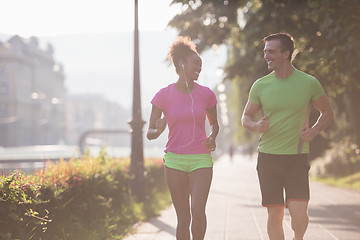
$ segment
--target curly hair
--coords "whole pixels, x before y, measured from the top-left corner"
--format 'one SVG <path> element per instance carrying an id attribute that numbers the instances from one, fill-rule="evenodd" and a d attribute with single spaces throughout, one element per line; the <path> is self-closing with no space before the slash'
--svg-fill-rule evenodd
<path id="1" fill-rule="evenodd" d="M 168 55 L 169 60 L 174 64 L 177 74 L 180 71 L 178 61 L 189 56 L 192 54 L 197 54 L 198 56 L 198 53 L 196 49 L 196 45 L 192 42 L 191 38 L 186 36 L 178 36 L 174 42 L 170 45 Z"/>

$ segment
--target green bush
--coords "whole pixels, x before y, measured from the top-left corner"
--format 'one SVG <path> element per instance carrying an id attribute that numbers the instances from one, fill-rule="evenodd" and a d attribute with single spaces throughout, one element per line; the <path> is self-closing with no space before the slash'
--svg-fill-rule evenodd
<path id="1" fill-rule="evenodd" d="M 129 178 L 128 174 L 129 164 L 129 159 L 111 159 L 104 151 L 96 158 L 85 156 L 81 159 L 75 159 L 67 162 L 62 160 L 55 163 L 48 163 L 47 168 L 28 176 L 24 175 L 21 171 L 16 171 L 8 176 L 2 176 L 0 182 L 0 239 L 37 239 L 56 240 L 60 239 L 77 240 L 121 239 L 131 228 L 133 224 L 141 220 L 157 215 L 161 209 L 170 204 L 170 198 L 164 178 L 161 159 L 146 159 L 145 164 L 145 194 L 146 198 L 143 203 L 136 202 L 129 193 Z"/>
<path id="2" fill-rule="evenodd" d="M 48 211 L 44 210 L 43 215 L 39 215 L 39 212 L 36 211 L 36 206 L 45 203 L 38 198 L 41 188 L 39 179 L 35 177 L 31 178 L 25 176 L 21 170 L 14 171 L 9 177 L 1 176 L 0 189 L 0 239 L 8 240 L 13 239 L 34 239 L 34 236 L 46 231 L 46 226 L 48 222 L 51 222 L 48 217 Z"/>
<path id="3" fill-rule="evenodd" d="M 319 181 L 326 184 L 339 187 L 344 188 L 352 189 L 360 192 L 360 172 L 344 177 L 337 177 L 317 178 L 313 178 L 313 180 Z"/>
<path id="4" fill-rule="evenodd" d="M 322 164 L 318 167 L 316 176 L 321 178 L 334 177 L 343 177 L 351 175 L 355 173 L 360 172 L 360 149 L 358 145 L 351 143 L 350 139 L 345 139 L 333 145 L 331 149 L 327 151 L 323 159 Z"/>

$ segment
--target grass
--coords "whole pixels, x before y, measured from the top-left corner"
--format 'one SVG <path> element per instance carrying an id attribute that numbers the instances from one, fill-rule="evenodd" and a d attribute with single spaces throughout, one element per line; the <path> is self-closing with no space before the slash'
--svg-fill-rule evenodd
<path id="1" fill-rule="evenodd" d="M 338 187 L 352 189 L 360 192 L 360 172 L 357 172 L 357 173 L 344 177 L 337 178 L 333 177 L 323 178 L 313 177 L 312 180 L 313 180 L 324 183 L 328 185 L 330 185 Z"/>

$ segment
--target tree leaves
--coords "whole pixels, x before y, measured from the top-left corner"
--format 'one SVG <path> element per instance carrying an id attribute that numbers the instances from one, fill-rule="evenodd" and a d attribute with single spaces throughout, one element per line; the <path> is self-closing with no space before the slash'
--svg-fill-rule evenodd
<path id="1" fill-rule="evenodd" d="M 171 4 L 182 3 L 184 11 L 170 20 L 169 25 L 179 30 L 179 35 L 188 35 L 196 42 L 199 53 L 214 45 L 225 44 L 228 48 L 228 60 L 224 69 L 225 79 L 240 81 L 242 88 L 238 94 L 247 96 L 249 88 L 256 79 L 268 73 L 262 54 L 263 43 L 262 39 L 269 34 L 279 32 L 289 32 L 295 39 L 296 56 L 293 62 L 294 66 L 316 77 L 324 87 L 329 96 L 333 98 L 337 106 L 343 105 L 347 95 L 351 95 L 354 100 L 359 98 L 355 95 L 360 95 L 360 70 L 359 66 L 360 60 L 360 14 L 360 0 L 339 0 L 335 1 L 323 0 L 199 0 L 174 0 Z M 352 111 L 347 113 L 350 122 L 360 122 L 360 108 L 355 106 L 360 103 L 350 102 Z M 359 125 L 354 125 L 357 138 L 358 145 L 360 145 L 360 129 Z M 346 111 L 343 107 L 338 111 Z M 242 96 L 239 101 L 245 101 Z M 245 103 L 240 102 L 240 106 Z"/>

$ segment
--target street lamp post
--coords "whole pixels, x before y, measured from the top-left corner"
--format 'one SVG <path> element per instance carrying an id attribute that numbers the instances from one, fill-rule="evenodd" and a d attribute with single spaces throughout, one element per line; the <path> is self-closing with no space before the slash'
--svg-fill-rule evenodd
<path id="1" fill-rule="evenodd" d="M 144 166 L 143 143 L 143 126 L 145 122 L 142 120 L 141 113 L 140 81 L 139 64 L 139 45 L 138 22 L 138 0 L 135 0 L 135 15 L 134 38 L 134 75 L 133 96 L 133 100 L 132 119 L 129 123 L 132 129 L 131 144 L 131 153 L 130 176 L 130 188 L 133 195 L 140 201 L 144 201 Z"/>

